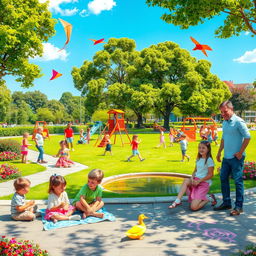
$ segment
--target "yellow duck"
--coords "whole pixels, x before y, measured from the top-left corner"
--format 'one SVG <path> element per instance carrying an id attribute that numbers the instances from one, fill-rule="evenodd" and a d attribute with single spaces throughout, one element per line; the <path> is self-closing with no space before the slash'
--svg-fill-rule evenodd
<path id="1" fill-rule="evenodd" d="M 143 221 L 143 220 L 149 218 L 143 214 L 140 214 L 138 218 L 138 224 L 140 225 L 136 225 L 134 226 L 125 233 L 129 238 L 134 239 L 138 239 L 140 240 L 144 238 L 143 235 L 144 234 L 146 230 L 146 226 Z"/>

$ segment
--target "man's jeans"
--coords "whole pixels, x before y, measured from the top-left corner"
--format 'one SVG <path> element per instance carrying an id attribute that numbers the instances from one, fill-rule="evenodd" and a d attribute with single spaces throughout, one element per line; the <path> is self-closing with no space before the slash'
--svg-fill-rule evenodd
<path id="1" fill-rule="evenodd" d="M 43 161 L 43 157 L 44 151 L 43 146 L 38 146 L 36 145 L 37 150 L 38 148 L 39 154 L 37 162 L 38 161 Z"/>
<path id="2" fill-rule="evenodd" d="M 241 208 L 243 207 L 243 203 L 244 199 L 243 195 L 244 193 L 243 174 L 244 156 L 239 160 L 235 157 L 231 159 L 227 159 L 223 158 L 220 174 L 221 185 L 221 189 L 223 198 L 223 201 L 224 205 L 231 206 L 230 189 L 229 179 L 231 175 L 235 183 L 236 189 L 236 197 L 235 206 Z"/>

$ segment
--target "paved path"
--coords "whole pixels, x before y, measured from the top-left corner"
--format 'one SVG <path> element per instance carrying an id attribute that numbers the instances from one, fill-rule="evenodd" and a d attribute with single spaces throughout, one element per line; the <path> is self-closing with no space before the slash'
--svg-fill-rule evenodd
<path id="1" fill-rule="evenodd" d="M 46 171 L 41 172 L 37 173 L 27 176 L 24 177 L 28 178 L 31 182 L 31 187 L 38 185 L 42 183 L 48 182 L 51 175 L 55 174 L 55 173 L 63 176 L 76 172 L 80 171 L 84 169 L 88 168 L 88 166 L 75 162 L 75 165 L 70 168 L 56 168 L 55 166 L 55 162 L 56 164 L 58 158 L 53 158 L 55 157 L 45 154 L 44 155 L 44 160 L 47 161 L 47 164 L 42 164 L 40 165 L 47 167 Z M 3 183 L 0 183 L 0 195 L 3 196 L 12 194 L 14 192 L 13 187 L 13 180 L 8 181 Z M 28 156 L 28 160 L 32 161 L 36 161 L 38 156 L 38 152 L 37 151 L 29 150 Z"/>
<path id="2" fill-rule="evenodd" d="M 28 239 L 40 244 L 41 247 L 48 250 L 52 256 L 122 256 L 163 256 L 167 255 L 174 256 L 229 256 L 247 245 L 256 241 L 256 194 L 252 194 L 245 197 L 244 213 L 239 216 L 233 217 L 229 216 L 229 211 L 216 212 L 212 211 L 211 206 L 207 205 L 203 210 L 196 212 L 191 212 L 188 208 L 188 203 L 184 201 L 181 206 L 171 210 L 167 208 L 169 204 L 165 203 L 129 204 L 106 204 L 106 209 L 116 216 L 116 221 L 82 225 L 49 231 L 42 231 L 42 223 L 39 219 L 32 222 L 15 222 L 10 219 L 9 211 L 10 206 L 0 206 L 0 235 L 5 235 L 9 237 L 15 237 L 19 239 Z M 141 213 L 145 214 L 150 218 L 145 221 L 147 228 L 144 240 L 130 240 L 125 237 L 125 231 L 137 222 L 137 216 Z M 38 208 L 45 208 L 44 204 Z"/>

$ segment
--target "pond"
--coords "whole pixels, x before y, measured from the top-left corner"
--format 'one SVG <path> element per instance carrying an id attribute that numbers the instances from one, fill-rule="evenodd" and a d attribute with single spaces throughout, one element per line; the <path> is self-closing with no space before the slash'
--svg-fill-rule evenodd
<path id="1" fill-rule="evenodd" d="M 125 194 L 135 194 L 139 196 L 147 195 L 151 195 L 153 196 L 157 195 L 166 196 L 177 194 L 184 179 L 191 176 L 187 175 L 174 173 L 132 173 L 128 174 L 120 175 L 109 177 L 103 181 L 102 186 L 104 187 L 105 191 L 109 191 L 114 193 Z"/>

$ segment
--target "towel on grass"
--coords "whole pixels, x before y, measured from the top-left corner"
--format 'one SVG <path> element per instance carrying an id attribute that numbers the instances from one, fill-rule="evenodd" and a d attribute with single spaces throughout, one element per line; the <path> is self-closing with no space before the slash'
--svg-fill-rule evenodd
<path id="1" fill-rule="evenodd" d="M 44 219 L 46 209 L 41 209 L 40 211 L 42 215 L 43 228 L 44 230 L 48 230 L 66 227 L 83 224 L 88 224 L 95 223 L 107 220 L 111 221 L 115 221 L 115 219 L 114 215 L 108 212 L 103 208 L 98 211 L 98 212 L 102 212 L 104 213 L 104 217 L 103 218 L 91 217 L 91 216 L 84 219 L 78 220 L 73 220 L 59 221 L 55 223 L 53 221 L 49 221 Z M 82 212 L 76 212 L 73 214 L 79 214 Z"/>

